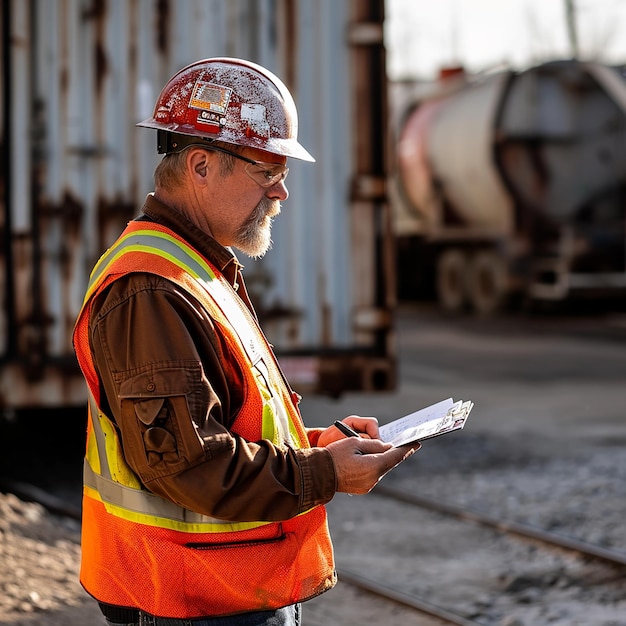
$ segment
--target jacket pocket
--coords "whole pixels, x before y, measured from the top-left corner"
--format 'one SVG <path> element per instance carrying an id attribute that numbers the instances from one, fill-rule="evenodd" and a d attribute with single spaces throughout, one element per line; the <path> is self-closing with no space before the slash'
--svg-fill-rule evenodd
<path id="1" fill-rule="evenodd" d="M 180 364 L 158 364 L 142 371 L 120 374 L 119 393 L 122 420 L 119 425 L 127 455 L 133 460 L 134 468 L 144 482 L 181 471 L 203 459 L 204 449 L 196 431 L 189 407 L 188 396 L 201 390 L 201 366 L 195 362 Z"/>
<path id="2" fill-rule="evenodd" d="M 283 533 L 279 536 L 271 539 L 265 539 L 253 541 L 251 540 L 234 541 L 219 543 L 204 542 L 190 543 L 185 544 L 185 547 L 197 550 L 214 550 L 230 548 L 235 548 L 248 547 L 272 544 L 281 542 L 285 540 L 287 535 Z"/>
<path id="3" fill-rule="evenodd" d="M 184 544 L 185 547 L 194 550 L 213 550 L 239 548 L 269 545 L 278 543 L 283 541 L 287 538 L 288 534 L 283 528 L 283 524 L 279 522 L 264 524 L 257 528 L 227 533 L 221 533 L 217 534 L 209 540 L 200 542 L 189 542 Z"/>

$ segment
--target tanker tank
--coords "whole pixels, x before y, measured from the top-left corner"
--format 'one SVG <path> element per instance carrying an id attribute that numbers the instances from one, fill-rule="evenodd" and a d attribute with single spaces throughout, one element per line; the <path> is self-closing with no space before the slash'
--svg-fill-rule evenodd
<path id="1" fill-rule="evenodd" d="M 447 310 L 471 308 L 481 314 L 493 313 L 515 294 L 531 300 L 564 300 L 575 293 L 626 290 L 626 83 L 617 69 L 596 63 L 569 60 L 549 62 L 520 72 L 507 71 L 472 79 L 460 74 L 427 96 L 407 99 L 400 110 L 396 144 L 397 164 L 392 196 L 396 233 L 404 257 L 400 266 L 410 267 L 412 256 L 433 270 L 439 303 Z"/>

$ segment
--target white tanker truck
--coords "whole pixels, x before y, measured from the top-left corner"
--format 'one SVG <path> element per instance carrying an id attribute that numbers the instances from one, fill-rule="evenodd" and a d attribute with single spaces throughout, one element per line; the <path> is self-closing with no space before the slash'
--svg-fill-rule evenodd
<path id="1" fill-rule="evenodd" d="M 535 300 L 561 300 L 584 291 L 626 290 L 626 82 L 618 70 L 601 64 L 571 61 L 553 61 L 520 72 L 508 71 L 469 80 L 461 74 L 445 81 L 431 95 L 405 98 L 397 114 L 396 164 L 391 196 L 398 244 L 400 280 L 432 270 L 437 296 L 443 309 L 455 311 L 468 308 L 484 314 L 495 312 L 512 294 Z"/>

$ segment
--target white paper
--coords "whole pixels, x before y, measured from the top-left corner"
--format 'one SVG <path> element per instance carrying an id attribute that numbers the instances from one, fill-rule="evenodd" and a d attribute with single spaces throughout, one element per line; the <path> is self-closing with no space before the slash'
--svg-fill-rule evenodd
<path id="1" fill-rule="evenodd" d="M 459 401 L 455 402 L 451 397 L 437 403 L 419 410 L 380 427 L 380 436 L 383 441 L 392 443 L 396 447 L 462 429 L 473 406 L 471 401 Z"/>

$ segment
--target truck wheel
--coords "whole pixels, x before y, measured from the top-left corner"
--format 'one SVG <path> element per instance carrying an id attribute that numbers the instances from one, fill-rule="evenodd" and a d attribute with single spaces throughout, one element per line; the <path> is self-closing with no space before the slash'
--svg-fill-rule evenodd
<path id="1" fill-rule="evenodd" d="M 452 248 L 442 252 L 438 259 L 437 266 L 437 285 L 438 301 L 443 309 L 450 312 L 459 312 L 465 307 L 467 300 L 467 278 L 468 257 L 462 250 Z"/>
<path id="2" fill-rule="evenodd" d="M 492 315 L 502 308 L 508 295 L 508 274 L 505 259 L 494 250 L 482 250 L 473 255 L 469 262 L 468 283 L 469 299 L 475 312 L 481 315 Z"/>

